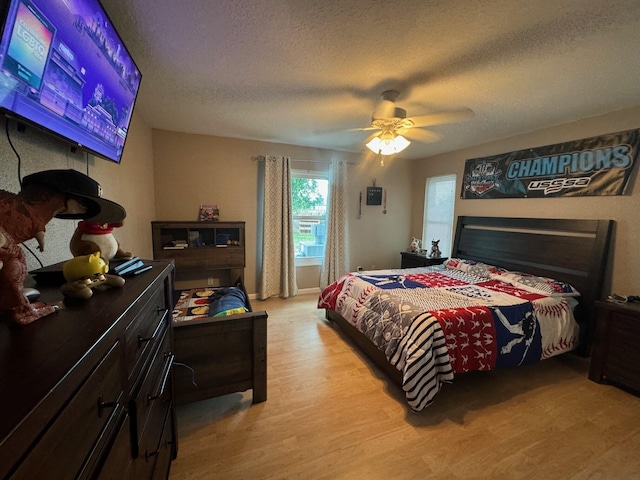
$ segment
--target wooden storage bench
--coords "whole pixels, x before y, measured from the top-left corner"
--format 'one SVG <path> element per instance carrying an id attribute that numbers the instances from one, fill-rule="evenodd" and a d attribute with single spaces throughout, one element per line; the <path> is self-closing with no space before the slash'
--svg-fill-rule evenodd
<path id="1" fill-rule="evenodd" d="M 266 355 L 267 325 L 267 312 L 261 311 L 253 312 L 247 299 L 248 312 L 226 316 L 198 318 L 173 322 L 174 348 L 175 357 L 174 378 L 175 399 L 177 404 L 184 404 L 226 394 L 253 389 L 253 403 L 265 401 L 267 397 Z"/>

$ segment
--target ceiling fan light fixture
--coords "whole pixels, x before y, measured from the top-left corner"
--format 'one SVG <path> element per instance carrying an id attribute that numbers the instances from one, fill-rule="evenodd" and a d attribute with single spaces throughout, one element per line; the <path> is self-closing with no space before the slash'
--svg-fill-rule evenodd
<path id="1" fill-rule="evenodd" d="M 402 151 L 410 145 L 410 143 L 407 139 L 400 135 L 391 136 L 383 134 L 375 137 L 369 142 L 366 145 L 370 150 L 377 154 L 390 155 L 398 153 Z"/>

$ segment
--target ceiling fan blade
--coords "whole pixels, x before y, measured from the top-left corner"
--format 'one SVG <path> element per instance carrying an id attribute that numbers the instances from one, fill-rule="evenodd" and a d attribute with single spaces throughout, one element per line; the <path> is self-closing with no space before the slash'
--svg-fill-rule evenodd
<path id="1" fill-rule="evenodd" d="M 382 119 L 393 118 L 395 113 L 395 102 L 399 96 L 399 92 L 395 90 L 387 90 L 382 93 L 380 99 L 374 110 L 372 115 L 372 119 Z"/>
<path id="2" fill-rule="evenodd" d="M 343 130 L 340 131 L 354 132 L 365 131 L 377 130 L 381 130 L 377 127 L 369 126 L 370 127 L 364 127 L 354 128 Z"/>
<path id="3" fill-rule="evenodd" d="M 387 100 L 382 100 L 378 102 L 372 115 L 372 119 L 380 119 L 393 118 L 395 110 L 395 103 L 391 101 Z"/>
<path id="4" fill-rule="evenodd" d="M 465 108 L 457 110 L 431 114 L 421 115 L 407 118 L 412 121 L 416 127 L 423 127 L 457 122 L 471 119 L 475 116 L 474 112 L 468 108 Z"/>
<path id="5" fill-rule="evenodd" d="M 437 141 L 441 139 L 443 135 L 432 131 L 424 130 L 417 128 L 410 128 L 406 129 L 401 129 L 397 132 L 410 140 L 415 141 L 426 143 L 432 143 Z"/>

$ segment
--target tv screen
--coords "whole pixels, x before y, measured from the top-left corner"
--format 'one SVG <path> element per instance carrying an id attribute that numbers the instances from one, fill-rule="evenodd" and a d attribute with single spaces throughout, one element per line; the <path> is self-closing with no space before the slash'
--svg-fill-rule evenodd
<path id="1" fill-rule="evenodd" d="M 42 128 L 63 138 L 72 144 L 109 160 L 120 162 L 141 80 L 141 74 L 98 0 L 7 0 L 0 3 L 5 4 L 5 14 L 0 47 L 0 111 Z"/>

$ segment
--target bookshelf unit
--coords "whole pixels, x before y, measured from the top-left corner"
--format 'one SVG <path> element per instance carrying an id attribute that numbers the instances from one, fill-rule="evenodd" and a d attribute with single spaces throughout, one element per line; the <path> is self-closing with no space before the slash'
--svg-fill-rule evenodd
<path id="1" fill-rule="evenodd" d="M 155 259 L 173 259 L 175 263 L 176 282 L 201 280 L 204 286 L 211 285 L 211 278 L 226 272 L 230 277 L 222 284 L 229 284 L 240 278 L 244 281 L 245 255 L 245 221 L 227 222 L 153 221 L 152 226 L 153 254 Z"/>

